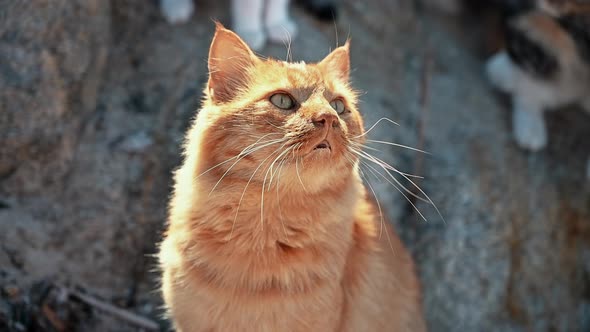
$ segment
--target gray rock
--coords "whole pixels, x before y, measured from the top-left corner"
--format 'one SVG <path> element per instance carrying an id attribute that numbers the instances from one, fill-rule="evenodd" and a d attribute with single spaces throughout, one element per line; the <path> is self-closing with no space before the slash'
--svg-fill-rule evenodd
<path id="1" fill-rule="evenodd" d="M 131 153 L 143 153 L 154 144 L 153 139 L 145 131 L 141 131 L 130 135 L 124 138 L 117 146 L 120 149 L 126 152 Z"/>
<path id="2" fill-rule="evenodd" d="M 60 177 L 66 174 L 80 129 L 86 117 L 94 111 L 103 70 L 106 63 L 110 38 L 109 11 L 109 2 L 96 0 L 84 1 L 52 1 L 50 6 L 46 1 L 38 0 L 27 1 L 7 0 L 0 4 L 2 15 L 0 22 L 0 138 L 2 145 L 0 152 L 0 179 L 7 179 L 11 184 L 3 183 L 13 192 L 40 191 L 45 182 L 60 181 Z"/>
<path id="3" fill-rule="evenodd" d="M 425 310 L 431 331 L 582 331 L 590 329 L 590 184 L 585 180 L 586 162 L 590 148 L 588 115 L 574 109 L 548 114 L 550 141 L 546 151 L 531 155 L 518 149 L 511 138 L 508 109 L 485 82 L 481 59 L 475 58 L 465 41 L 434 19 L 414 14 L 410 0 L 362 2 L 349 0 L 343 2 L 338 25 L 319 25 L 298 11 L 293 12 L 302 32 L 291 46 L 294 60 L 318 61 L 336 46 L 336 27 L 341 44 L 350 35 L 354 86 L 363 91 L 361 106 L 368 127 L 384 116 L 396 121 L 399 127 L 383 121 L 371 133 L 371 138 L 428 150 L 430 155 L 377 143 L 371 145 L 382 152 L 373 152 L 402 171 L 424 176 L 416 181 L 437 205 L 445 222 L 429 204 L 417 201 L 416 206 L 428 221 L 423 220 L 396 188 L 365 171 L 381 202 L 416 259 L 424 291 Z M 197 107 L 206 78 L 206 57 L 213 30 L 212 16 L 229 25 L 227 9 L 215 2 L 199 1 L 195 18 L 183 26 L 169 26 L 160 18 L 156 4 L 142 0 L 108 1 L 91 0 L 79 1 L 6 0 L 0 4 L 0 195 L 5 203 L 0 208 L 0 267 L 9 280 L 17 280 L 22 287 L 47 276 L 78 283 L 108 299 L 128 294 L 129 303 L 140 303 L 139 311 L 154 315 L 159 301 L 149 253 L 153 254 L 165 219 L 171 171 L 178 163 L 183 134 Z M 108 317 L 85 322 L 81 330 L 114 331 L 128 328 Z M 288 53 L 283 45 L 270 45 L 261 53 L 284 59 Z M 111 143 L 122 137 L 124 150 L 112 148 Z"/>

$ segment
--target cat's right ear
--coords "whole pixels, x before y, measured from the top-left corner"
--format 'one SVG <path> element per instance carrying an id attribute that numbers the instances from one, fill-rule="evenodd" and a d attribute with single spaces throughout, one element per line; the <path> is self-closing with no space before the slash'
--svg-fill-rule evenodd
<path id="1" fill-rule="evenodd" d="M 223 27 L 220 23 L 216 22 L 216 30 L 210 47 L 208 64 L 209 74 L 208 89 L 209 95 L 215 103 L 221 103 L 230 101 L 239 91 L 247 86 L 248 82 L 248 68 L 260 61 L 243 40 L 235 33 Z"/>
<path id="2" fill-rule="evenodd" d="M 350 46 L 350 42 L 348 39 L 344 45 L 337 48 L 333 51 L 327 56 L 319 63 L 319 67 L 324 70 L 327 75 L 331 75 L 346 82 L 348 82 L 350 74 L 350 56 L 349 52 Z"/>

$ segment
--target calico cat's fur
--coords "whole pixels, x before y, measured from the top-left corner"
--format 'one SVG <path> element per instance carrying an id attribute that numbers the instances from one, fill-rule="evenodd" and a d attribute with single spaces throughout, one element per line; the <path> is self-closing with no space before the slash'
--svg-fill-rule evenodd
<path id="1" fill-rule="evenodd" d="M 353 151 L 364 141 L 363 121 L 356 107 L 358 97 L 349 86 L 349 45 L 339 47 L 317 64 L 293 63 L 258 58 L 236 34 L 218 25 L 211 46 L 209 57 L 210 74 L 203 106 L 187 136 L 183 164 L 175 175 L 175 189 L 170 205 L 169 225 L 159 255 L 163 276 L 162 290 L 168 311 L 178 331 L 425 331 L 420 300 L 420 289 L 412 259 L 390 226 L 381 219 L 359 176 L 358 159 Z"/>
<path id="2" fill-rule="evenodd" d="M 289 0 L 231 0 L 231 12 L 234 31 L 254 50 L 260 50 L 265 44 L 267 40 L 279 43 L 287 43 L 297 35 L 297 27 L 294 21 L 289 17 Z M 160 0 L 160 4 L 162 13 L 169 23 L 173 24 L 186 22 L 192 16 L 194 8 L 193 0 Z"/>
<path id="3" fill-rule="evenodd" d="M 506 50 L 494 55 L 487 63 L 487 73 L 494 86 L 510 94 L 513 102 L 513 129 L 516 141 L 523 148 L 535 151 L 544 148 L 548 139 L 543 112 L 561 106 L 578 103 L 590 112 L 590 4 L 571 0 L 538 0 L 536 9 L 515 17 L 508 22 L 506 33 Z"/>

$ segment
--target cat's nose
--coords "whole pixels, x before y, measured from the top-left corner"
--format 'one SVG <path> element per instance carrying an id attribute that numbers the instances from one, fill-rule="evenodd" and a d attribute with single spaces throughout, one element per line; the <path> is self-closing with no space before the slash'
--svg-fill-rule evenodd
<path id="1" fill-rule="evenodd" d="M 335 128 L 339 126 L 338 116 L 335 114 L 328 112 L 324 112 L 315 116 L 312 121 L 316 127 L 330 127 Z"/>

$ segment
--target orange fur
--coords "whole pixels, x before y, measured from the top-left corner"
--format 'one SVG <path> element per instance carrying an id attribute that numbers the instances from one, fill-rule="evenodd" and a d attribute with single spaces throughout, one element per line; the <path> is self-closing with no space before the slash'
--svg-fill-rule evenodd
<path id="1" fill-rule="evenodd" d="M 257 58 L 238 36 L 218 25 L 211 47 L 209 63 L 210 77 L 203 106 L 187 136 L 184 163 L 175 175 L 175 188 L 170 207 L 169 225 L 159 255 L 163 276 L 163 295 L 170 315 L 178 331 L 424 331 L 419 288 L 412 259 L 390 227 L 384 226 L 391 240 L 384 234 L 380 237 L 380 219 L 367 195 L 358 173 L 358 160 L 348 149 L 363 142 L 362 118 L 356 108 L 356 95 L 348 85 L 349 65 L 348 45 L 338 48 L 318 64 L 291 63 Z M 289 94 L 297 104 L 293 110 L 283 110 L 273 105 L 268 99 L 277 92 Z M 336 99 L 343 100 L 347 110 L 339 115 L 329 104 Z M 331 148 L 313 149 L 326 140 Z"/>

